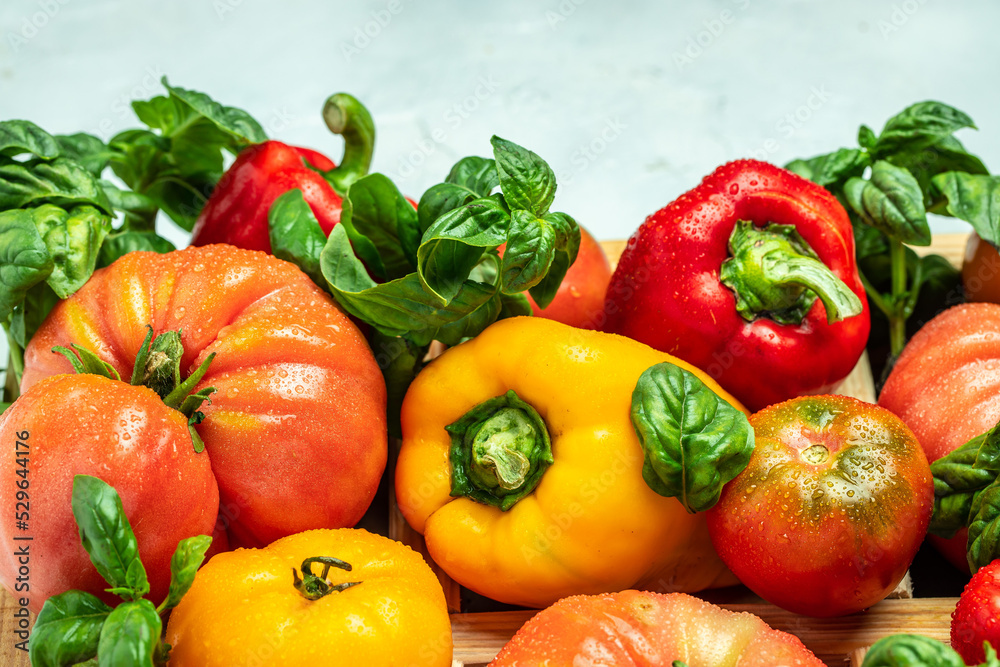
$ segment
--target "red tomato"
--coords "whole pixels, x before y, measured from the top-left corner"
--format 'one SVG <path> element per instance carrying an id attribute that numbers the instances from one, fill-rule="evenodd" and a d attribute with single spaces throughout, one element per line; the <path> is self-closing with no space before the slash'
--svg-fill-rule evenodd
<path id="1" fill-rule="evenodd" d="M 579 328 L 595 330 L 600 329 L 604 322 L 604 299 L 611 276 L 610 265 L 602 246 L 581 226 L 581 242 L 578 256 L 569 269 L 553 301 L 544 309 L 539 309 L 533 298 L 528 293 L 528 298 L 533 314 L 539 317 L 550 319 Z"/>
<path id="2" fill-rule="evenodd" d="M 681 593 L 663 594 L 628 590 L 619 593 L 565 598 L 532 617 L 490 663 L 490 667 L 513 667 L 533 665 L 615 665 L 621 667 L 637 667 L 641 665 L 668 665 L 679 660 L 689 667 L 820 667 L 824 664 L 794 636 L 771 628 L 754 614 L 730 612 L 700 599 Z"/>
<path id="3" fill-rule="evenodd" d="M 0 538 L 9 547 L 0 551 L 0 581 L 17 597 L 28 597 L 30 610 L 37 613 L 47 598 L 70 589 L 86 590 L 112 604 L 117 598 L 104 592 L 108 585 L 93 566 L 81 544 L 71 505 L 74 474 L 94 475 L 119 490 L 125 512 L 133 528 L 151 586 L 150 598 L 159 603 L 166 595 L 170 578 L 170 560 L 179 540 L 199 534 L 212 534 L 218 513 L 219 491 L 207 454 L 194 452 L 186 417 L 165 405 L 154 391 L 93 375 L 65 375 L 43 379 L 26 392 L 0 418 L 0 441 L 9 447 L 6 478 L 0 486 L 0 507 L 7 508 L 0 518 Z M 18 546 L 28 550 L 28 562 L 19 562 Z M 28 576 L 17 579 L 22 565 L 27 565 Z M 16 469 L 27 468 L 26 477 L 16 476 Z M 22 490 L 15 483 L 27 480 Z M 16 538 L 31 537 L 30 543 Z"/>
<path id="4" fill-rule="evenodd" d="M 989 430 L 1000 420 L 1000 306 L 992 303 L 969 303 L 950 308 L 931 320 L 912 337 L 895 365 L 880 394 L 879 404 L 899 416 L 914 433 L 931 463 L 949 453 L 972 438 Z M 960 570 L 969 571 L 966 559 L 966 534 L 964 530 L 948 541 L 931 535 L 931 542 Z"/>
<path id="5" fill-rule="evenodd" d="M 986 660 L 983 642 L 988 640 L 995 649 L 1000 649 L 1000 569 L 1000 560 L 996 560 L 985 567 L 979 569 L 966 586 L 952 615 L 951 632 L 951 645 L 961 656 L 967 665 L 978 665 Z"/>
<path id="6" fill-rule="evenodd" d="M 82 289 L 55 308 L 27 347 L 22 390 L 49 375 L 70 371 L 69 362 L 49 351 L 55 345 L 79 344 L 97 353 L 127 379 L 147 330 L 180 330 L 183 347 L 182 371 L 186 377 L 212 353 L 217 354 L 197 389 L 216 387 L 198 430 L 204 442 L 220 491 L 220 515 L 235 546 L 260 546 L 301 530 L 353 526 L 362 516 L 373 498 L 387 459 L 384 381 L 368 345 L 355 326 L 307 276 L 291 264 L 265 254 L 219 244 L 162 254 L 133 252 L 94 274 Z"/>
<path id="7" fill-rule="evenodd" d="M 712 541 L 723 561 L 743 583 L 763 598 L 790 611 L 813 616 L 836 616 L 860 611 L 883 599 L 902 579 L 927 531 L 933 504 L 933 482 L 928 463 L 915 437 L 897 417 L 880 407 L 843 396 L 805 396 L 768 407 L 749 418 L 757 439 L 749 466 L 724 488 L 719 502 L 706 516 Z"/>

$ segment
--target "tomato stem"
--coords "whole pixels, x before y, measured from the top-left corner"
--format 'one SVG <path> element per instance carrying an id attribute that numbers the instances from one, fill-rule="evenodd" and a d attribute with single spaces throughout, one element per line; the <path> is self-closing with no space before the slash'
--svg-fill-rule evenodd
<path id="1" fill-rule="evenodd" d="M 349 563 L 333 557 L 319 556 L 306 558 L 301 564 L 302 578 L 293 566 L 293 586 L 306 600 L 315 601 L 334 592 L 340 592 L 362 583 L 361 581 L 349 582 L 333 585 L 325 580 L 332 566 L 347 571 L 351 571 L 352 567 Z M 324 566 L 321 575 L 317 576 L 312 573 L 311 568 L 313 563 L 320 563 Z"/>

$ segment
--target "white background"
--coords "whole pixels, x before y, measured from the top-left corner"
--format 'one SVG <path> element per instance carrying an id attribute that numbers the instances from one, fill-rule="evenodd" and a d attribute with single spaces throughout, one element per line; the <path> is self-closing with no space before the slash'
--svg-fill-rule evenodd
<path id="1" fill-rule="evenodd" d="M 353 2 L 234 0 L 1 0 L 0 5 L 0 119 L 29 118 L 53 133 L 88 131 L 106 139 L 122 129 L 139 126 L 127 101 L 161 94 L 160 76 L 251 112 L 272 138 L 313 147 L 339 161 L 342 142 L 324 127 L 318 112 L 329 93 L 350 91 L 370 108 L 379 133 L 373 169 L 390 175 L 413 198 L 444 177 L 453 162 L 467 154 L 488 155 L 494 132 L 530 148 L 551 162 L 560 182 L 554 209 L 568 212 L 601 239 L 626 238 L 643 220 L 725 161 L 753 155 L 779 164 L 853 144 L 860 122 L 880 130 L 886 118 L 915 101 L 935 98 L 968 112 L 982 130 L 965 130 L 958 136 L 993 169 L 1000 169 L 999 2 L 927 0 L 616 2 L 608 0 L 555 0 L 504 2 L 405 0 Z M 161 231 L 183 246 L 186 236 L 165 220 Z M 961 231 L 964 223 L 933 221 L 935 230 Z"/>

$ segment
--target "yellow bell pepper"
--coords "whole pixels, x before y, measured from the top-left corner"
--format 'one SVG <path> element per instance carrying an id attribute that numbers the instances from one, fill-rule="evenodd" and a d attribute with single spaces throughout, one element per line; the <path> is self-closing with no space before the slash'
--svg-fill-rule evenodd
<path id="1" fill-rule="evenodd" d="M 449 667 L 452 663 L 451 626 L 441 585 L 422 557 L 403 544 L 362 530 L 311 530 L 283 538 L 262 549 L 244 549 L 216 554 L 197 574 L 191 588 L 171 614 L 167 629 L 171 667 L 301 667 L 307 665 L 375 667 Z"/>
<path id="2" fill-rule="evenodd" d="M 691 592 L 736 582 L 713 550 L 702 514 L 690 514 L 677 499 L 657 495 L 643 479 L 644 452 L 630 418 L 631 397 L 642 372 L 664 361 L 692 372 L 716 394 L 743 413 L 747 411 L 700 369 L 622 336 L 580 330 L 540 318 L 512 318 L 499 321 L 472 340 L 447 351 L 417 375 L 402 406 L 403 441 L 396 468 L 396 502 L 410 525 L 424 535 L 430 555 L 452 578 L 469 589 L 499 601 L 540 608 L 571 594 L 594 594 L 638 587 L 665 592 Z"/>

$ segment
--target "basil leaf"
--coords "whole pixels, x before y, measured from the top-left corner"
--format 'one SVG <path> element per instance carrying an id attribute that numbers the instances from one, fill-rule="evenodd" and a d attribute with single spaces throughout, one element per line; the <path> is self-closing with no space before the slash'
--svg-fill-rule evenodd
<path id="1" fill-rule="evenodd" d="M 967 555 L 970 568 L 973 575 L 980 568 L 1000 557 L 1000 482 L 995 481 L 973 497 L 971 506 L 968 538 Z"/>
<path id="2" fill-rule="evenodd" d="M 50 597 L 45 602 L 32 630 L 29 642 L 29 656 L 32 667 L 61 667 L 86 661 L 96 656 L 102 628 L 113 609 L 93 595 L 77 590 L 72 590 Z"/>
<path id="3" fill-rule="evenodd" d="M 564 278 L 570 267 L 575 261 L 579 250 L 581 235 L 579 227 L 574 220 L 564 213 L 548 213 L 543 219 L 555 225 L 560 231 L 561 244 L 557 244 L 552 262 L 544 278 L 528 290 L 539 308 L 545 309 L 553 301 Z"/>
<path id="4" fill-rule="evenodd" d="M 94 176 L 76 162 L 65 158 L 57 158 L 51 161 L 34 161 L 23 163 L 0 164 L 0 209 L 14 209 L 46 202 L 60 205 L 87 204 L 97 207 L 109 215 L 113 213 L 110 203 Z"/>
<path id="5" fill-rule="evenodd" d="M 425 346 L 436 340 L 447 346 L 454 346 L 481 333 L 499 318 L 502 308 L 502 295 L 495 291 L 486 301 L 481 301 L 482 288 L 474 288 L 466 285 L 456 299 L 457 304 L 453 303 L 450 307 L 461 307 L 467 312 L 456 321 L 439 326 L 430 326 L 411 332 L 408 336 L 416 345 Z"/>
<path id="6" fill-rule="evenodd" d="M 856 177 L 848 180 L 844 188 L 844 195 L 851 206 L 862 218 L 864 222 L 878 229 L 889 236 L 900 239 L 904 243 L 926 246 L 930 244 L 931 236 L 925 212 L 923 194 L 918 183 L 908 171 L 883 160 L 875 163 L 872 168 L 870 182 Z"/>
<path id="7" fill-rule="evenodd" d="M 943 195 L 947 202 L 947 211 L 955 217 L 970 223 L 980 237 L 995 246 L 1000 246 L 1000 176 L 994 176 L 956 172 L 949 172 L 936 176 L 932 180 L 934 185 Z"/>
<path id="8" fill-rule="evenodd" d="M 995 426 L 989 432 L 979 435 L 931 464 L 935 493 L 934 506 L 929 531 L 945 538 L 951 538 L 956 531 L 969 525 L 972 505 L 977 495 L 996 480 L 1000 469 L 997 458 L 1000 453 L 1000 430 Z"/>
<path id="9" fill-rule="evenodd" d="M 748 465 L 754 445 L 754 433 L 745 415 L 717 395 L 692 373 L 667 361 L 653 366 L 642 373 L 632 394 L 631 419 L 644 451 L 643 479 L 654 492 L 667 497 L 677 497 L 689 512 L 703 511 L 713 506 L 719 499 L 723 485 L 738 475 Z"/>
<path id="10" fill-rule="evenodd" d="M 519 293 L 511 295 L 500 293 L 501 309 L 497 319 L 503 319 L 511 317 L 526 316 L 533 316 L 533 311 L 531 305 L 527 298 L 523 293 Z"/>
<path id="11" fill-rule="evenodd" d="M 956 651 L 943 643 L 925 636 L 912 634 L 895 634 L 880 639 L 869 648 L 865 654 L 861 667 L 965 667 L 965 663 Z"/>
<path id="12" fill-rule="evenodd" d="M 917 151 L 902 152 L 888 157 L 888 161 L 909 171 L 917 179 L 925 199 L 925 208 L 929 211 L 933 208 L 935 213 L 947 214 L 940 205 L 942 196 L 933 185 L 932 180 L 934 176 L 951 170 L 973 174 L 989 174 L 988 170 L 979 158 L 967 152 L 961 142 L 950 136 L 935 144 Z"/>
<path id="13" fill-rule="evenodd" d="M 109 235 L 105 240 L 99 252 L 97 267 L 103 267 L 108 266 L 121 257 L 131 252 L 144 251 L 156 252 L 161 254 L 174 251 L 175 247 L 170 241 L 158 235 L 154 232 L 142 232 L 126 231 Z"/>
<path id="14" fill-rule="evenodd" d="M 458 185 L 473 192 L 480 198 L 488 197 L 500 184 L 500 180 L 495 160 L 476 156 L 469 156 L 462 159 L 453 166 L 445 180 L 446 183 Z"/>
<path id="15" fill-rule="evenodd" d="M 77 133 L 70 135 L 60 135 L 55 137 L 61 150 L 62 155 L 76 161 L 94 176 L 99 178 L 115 153 L 97 137 L 86 133 Z"/>
<path id="16" fill-rule="evenodd" d="M 459 291 L 472 270 L 480 261 L 485 250 L 497 248 L 505 242 L 509 217 L 497 201 L 491 198 L 476 200 L 441 216 L 424 234 L 417 253 L 417 272 L 423 286 L 444 304 L 448 303 Z"/>
<path id="17" fill-rule="evenodd" d="M 144 598 L 118 605 L 109 615 L 101 632 L 98 648 L 98 667 L 151 667 L 160 638 L 162 627 L 162 622 L 152 603 Z"/>
<path id="18" fill-rule="evenodd" d="M 479 198 L 478 193 L 461 185 L 450 183 L 441 183 L 429 188 L 422 196 L 417 207 L 419 229 L 421 234 L 425 233 L 439 217 L 453 210 L 461 207 Z"/>
<path id="19" fill-rule="evenodd" d="M 514 210 L 511 215 L 511 222 L 502 264 L 502 289 L 505 294 L 510 294 L 527 290 L 541 283 L 552 270 L 554 260 L 559 250 L 569 254 L 568 258 L 562 258 L 555 268 L 560 283 L 567 268 L 575 259 L 579 246 L 580 233 L 578 225 L 570 216 L 560 213 L 552 213 L 538 218 L 524 210 Z M 537 291 L 545 303 L 537 302 L 543 309 L 554 294 L 559 284 L 549 281 Z"/>
<path id="20" fill-rule="evenodd" d="M 10 157 L 27 153 L 45 159 L 53 159 L 61 154 L 60 146 L 54 137 L 33 122 L 25 120 L 10 120 L 0 122 L 0 155 Z"/>
<path id="21" fill-rule="evenodd" d="M 888 120 L 872 150 L 873 155 L 879 159 L 897 152 L 918 150 L 934 144 L 943 138 L 962 128 L 975 128 L 973 121 L 968 115 L 948 105 L 934 101 L 925 101 L 910 106 Z"/>
<path id="22" fill-rule="evenodd" d="M 274 256 L 295 264 L 318 285 L 326 285 L 320 267 L 320 255 L 327 240 L 314 214 L 299 189 L 291 189 L 273 201 L 268 215 L 270 242 Z"/>
<path id="23" fill-rule="evenodd" d="M 804 160 L 794 160 L 786 165 L 785 168 L 832 191 L 839 189 L 849 178 L 862 176 L 870 161 L 867 153 L 857 149 L 842 148 L 833 153 L 818 156 Z"/>
<path id="24" fill-rule="evenodd" d="M 23 349 L 37 331 L 48 314 L 60 300 L 50 286 L 45 282 L 40 282 L 27 290 L 22 302 L 15 307 L 11 317 L 9 331 L 17 344 Z"/>
<path id="25" fill-rule="evenodd" d="M 54 263 L 42 238 L 39 233 L 30 210 L 17 209 L 0 212 L 0 284 L 3 288 L 0 292 L 0 322 L 6 323 L 15 307 L 23 301 L 28 290 L 35 285 L 45 280 L 53 271 Z"/>
<path id="26" fill-rule="evenodd" d="M 207 551 L 212 543 L 212 537 L 205 535 L 198 535 L 180 541 L 171 559 L 171 580 L 167 597 L 161 606 L 161 610 L 175 607 L 190 588 L 193 583 L 196 573 L 203 562 Z"/>
<path id="27" fill-rule="evenodd" d="M 857 140 L 859 146 L 866 150 L 870 150 L 875 147 L 877 140 L 877 136 L 873 130 L 866 125 L 860 125 Z"/>
<path id="28" fill-rule="evenodd" d="M 368 275 L 363 264 L 355 255 L 343 225 L 337 225 L 333 229 L 321 255 L 321 269 L 333 296 L 346 311 L 371 325 L 385 335 L 406 337 L 419 344 L 418 340 L 429 342 L 440 328 L 457 321 L 480 307 L 496 293 L 496 286 L 490 286 L 467 280 L 462 289 L 448 305 L 442 307 L 434 296 L 426 292 L 415 273 L 378 285 Z"/>
<path id="29" fill-rule="evenodd" d="M 417 212 L 386 176 L 376 173 L 364 176 L 351 185 L 343 202 L 340 225 L 345 227 L 356 251 L 374 275 L 381 279 L 396 279 L 414 271 L 417 250 L 420 240 Z"/>
<path id="30" fill-rule="evenodd" d="M 110 182 L 102 179 L 100 185 L 107 195 L 114 210 L 123 212 L 124 222 L 123 228 L 137 230 L 142 230 L 149 233 L 154 233 L 156 216 L 158 209 L 157 204 L 147 196 L 130 190 L 121 190 Z"/>
<path id="31" fill-rule="evenodd" d="M 68 211 L 52 205 L 46 204 L 31 210 L 35 224 L 53 262 L 53 270 L 46 280 L 59 297 L 65 299 L 72 295 L 89 279 L 96 267 L 99 249 L 111 228 L 110 218 L 91 206 L 78 206 Z"/>
<path id="32" fill-rule="evenodd" d="M 267 137 L 260 124 L 246 112 L 238 108 L 224 106 L 216 102 L 206 94 L 178 87 L 171 87 L 165 76 L 160 80 L 172 97 L 187 105 L 196 112 L 210 121 L 222 130 L 245 143 L 259 143 L 267 141 Z"/>
<path id="33" fill-rule="evenodd" d="M 79 529 L 82 543 L 96 569 L 112 587 L 110 591 L 128 600 L 137 600 L 150 591 L 142 564 L 139 558 L 137 541 L 123 509 L 120 497 L 112 487 L 98 478 L 85 475 L 75 475 L 72 496 L 72 510 Z"/>
<path id="34" fill-rule="evenodd" d="M 555 197 L 556 185 L 555 174 L 546 162 L 535 153 L 495 135 L 491 138 L 501 189 L 508 206 L 512 209 L 523 209 L 532 213 L 536 216 L 541 216 L 547 213 Z"/>

